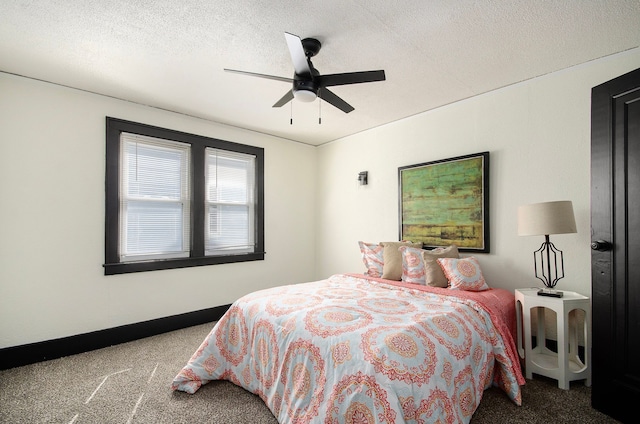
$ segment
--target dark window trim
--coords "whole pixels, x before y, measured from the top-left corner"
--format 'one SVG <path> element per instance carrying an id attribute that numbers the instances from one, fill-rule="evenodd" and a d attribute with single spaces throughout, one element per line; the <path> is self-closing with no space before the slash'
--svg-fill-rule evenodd
<path id="1" fill-rule="evenodd" d="M 264 260 L 264 149 L 256 147 L 133 122 L 110 117 L 106 117 L 106 174 L 105 189 L 106 193 L 105 214 L 105 275 L 220 264 L 251 261 Z M 192 186 L 191 215 L 191 253 L 189 258 L 182 258 L 122 263 L 119 259 L 119 180 L 120 134 L 123 132 L 131 133 L 187 143 L 191 145 L 191 161 L 192 165 L 191 182 Z M 256 253 L 215 256 L 204 256 L 204 152 L 207 147 L 255 155 L 256 159 L 256 196 L 257 202 L 255 210 L 256 246 Z"/>

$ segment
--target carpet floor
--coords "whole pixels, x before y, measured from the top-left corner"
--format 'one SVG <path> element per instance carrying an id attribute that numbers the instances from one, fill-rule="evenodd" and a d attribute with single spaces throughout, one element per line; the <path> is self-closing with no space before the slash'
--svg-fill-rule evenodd
<path id="1" fill-rule="evenodd" d="M 60 423 L 64 424 L 105 423 L 222 423 L 276 424 L 277 420 L 258 397 L 226 381 L 215 381 L 204 386 L 194 395 L 171 391 L 170 386 L 174 377 L 186 363 L 213 326 L 212 323 L 197 326 L 73 356 L 0 371 L 0 423 Z M 523 407 L 515 406 L 500 389 L 492 388 L 484 392 L 483 399 L 471 422 L 476 423 L 618 423 L 590 407 L 591 390 L 580 382 L 573 382 L 569 391 L 558 389 L 556 381 L 536 376 L 523 387 Z"/>

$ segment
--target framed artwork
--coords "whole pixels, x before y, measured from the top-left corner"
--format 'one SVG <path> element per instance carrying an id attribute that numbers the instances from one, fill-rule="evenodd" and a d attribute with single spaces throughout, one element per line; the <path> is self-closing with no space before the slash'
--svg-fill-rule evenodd
<path id="1" fill-rule="evenodd" d="M 475 154 L 401 167 L 399 169 L 399 210 L 400 240 L 409 240 L 413 242 L 422 242 L 425 247 L 439 247 L 454 244 L 462 251 L 485 253 L 490 252 L 489 211 L 489 151 Z"/>

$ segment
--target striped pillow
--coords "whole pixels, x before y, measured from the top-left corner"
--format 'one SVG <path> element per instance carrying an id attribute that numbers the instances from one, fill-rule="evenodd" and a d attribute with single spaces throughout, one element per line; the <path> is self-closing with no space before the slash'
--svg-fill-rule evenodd
<path id="1" fill-rule="evenodd" d="M 362 255 L 362 259 L 366 268 L 365 275 L 372 277 L 380 278 L 382 275 L 384 262 L 383 255 L 384 249 L 381 245 L 373 243 L 366 243 L 359 240 L 360 251 Z"/>

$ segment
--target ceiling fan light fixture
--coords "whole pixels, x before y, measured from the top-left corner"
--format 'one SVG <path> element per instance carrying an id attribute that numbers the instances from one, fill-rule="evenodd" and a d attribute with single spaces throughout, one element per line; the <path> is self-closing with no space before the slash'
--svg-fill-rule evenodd
<path id="1" fill-rule="evenodd" d="M 298 100 L 302 102 L 313 102 L 317 97 L 316 93 L 310 90 L 303 89 L 299 89 L 294 91 L 294 97 Z"/>
<path id="2" fill-rule="evenodd" d="M 301 39 L 295 35 L 285 32 L 285 37 L 294 67 L 294 73 L 293 78 L 288 78 L 229 69 L 225 69 L 225 71 L 292 83 L 292 88 L 285 93 L 272 107 L 281 107 L 295 98 L 302 102 L 313 102 L 318 98 L 332 105 L 345 113 L 350 113 L 354 108 L 326 87 L 382 81 L 386 80 L 384 70 L 353 72 L 321 75 L 309 60 L 320 51 L 321 45 L 319 40 L 312 38 Z M 322 89 L 321 96 L 318 96 L 318 91 Z"/>

